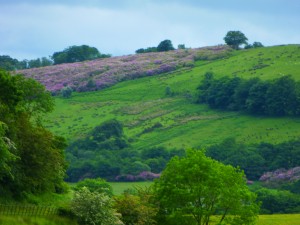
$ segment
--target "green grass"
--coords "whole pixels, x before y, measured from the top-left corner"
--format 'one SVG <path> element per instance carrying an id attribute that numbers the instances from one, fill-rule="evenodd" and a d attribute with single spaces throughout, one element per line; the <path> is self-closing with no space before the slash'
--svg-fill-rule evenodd
<path id="1" fill-rule="evenodd" d="M 300 225 L 300 214 L 277 214 L 273 215 L 260 215 L 259 218 L 257 225 Z"/>
<path id="2" fill-rule="evenodd" d="M 257 143 L 263 141 L 273 143 L 278 143 L 300 137 L 300 118 L 285 117 L 281 118 L 263 117 L 256 117 L 233 112 L 214 111 L 203 105 L 197 105 L 193 103 L 196 93 L 196 89 L 206 71 L 213 71 L 216 77 L 237 75 L 246 78 L 258 76 L 262 79 L 272 79 L 277 78 L 283 74 L 291 74 L 296 80 L 300 80 L 300 46 L 294 45 L 272 47 L 237 51 L 229 58 L 212 61 L 199 61 L 193 69 L 189 71 L 171 73 L 158 76 L 142 78 L 130 81 L 122 82 L 110 88 L 101 91 L 85 93 L 76 93 L 69 99 L 56 98 L 56 107 L 54 112 L 47 116 L 46 126 L 52 131 L 67 138 L 71 141 L 86 134 L 97 125 L 107 120 L 114 118 L 124 123 L 126 136 L 131 140 L 132 147 L 136 149 L 159 145 L 171 148 L 199 148 L 204 145 L 218 143 L 228 137 L 235 137 L 238 141 L 248 143 Z M 149 133 L 141 134 L 144 130 L 152 126 L 159 121 L 164 126 Z M 165 90 L 168 85 L 175 94 L 173 97 L 166 97 Z M 266 65 L 260 69 L 252 70 L 258 65 Z"/>
<path id="3" fill-rule="evenodd" d="M 4 216 L 0 215 L 0 224 L 3 225 L 75 225 L 78 223 L 74 220 L 71 220 L 69 219 L 56 216 L 46 217 L 32 217 L 26 216 L 28 217 L 22 216 Z"/>
<path id="4" fill-rule="evenodd" d="M 137 188 L 143 188 L 148 187 L 153 183 L 149 181 L 150 182 L 109 182 L 113 189 L 113 194 L 115 195 L 119 195 L 123 194 L 125 190 Z"/>

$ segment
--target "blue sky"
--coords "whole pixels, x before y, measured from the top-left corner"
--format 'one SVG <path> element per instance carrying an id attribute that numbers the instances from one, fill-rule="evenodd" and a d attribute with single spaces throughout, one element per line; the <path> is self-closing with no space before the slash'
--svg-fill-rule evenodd
<path id="1" fill-rule="evenodd" d="M 139 48 L 144 48 L 158 45 L 161 40 L 170 39 L 175 47 L 179 44 L 184 44 L 188 47 L 199 47 L 215 45 L 224 43 L 223 39 L 228 30 L 241 30 L 248 38 L 250 43 L 258 40 L 267 46 L 285 44 L 300 44 L 300 0 L 186 0 L 51 0 L 0 0 L 0 55 L 9 55 L 14 58 L 21 59 L 31 59 L 39 57 L 48 56 L 69 46 L 86 44 L 97 48 L 102 53 L 109 53 L 115 56 L 132 54 Z"/>

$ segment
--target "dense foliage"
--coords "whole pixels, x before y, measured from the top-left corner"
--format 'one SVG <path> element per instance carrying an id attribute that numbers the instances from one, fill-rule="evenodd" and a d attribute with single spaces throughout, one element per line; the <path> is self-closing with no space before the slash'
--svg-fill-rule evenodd
<path id="1" fill-rule="evenodd" d="M 242 44 L 247 44 L 247 40 L 248 40 L 246 36 L 240 31 L 228 31 L 225 37 L 224 38 L 225 43 L 235 49 L 239 49 L 239 46 Z"/>
<path id="2" fill-rule="evenodd" d="M 264 47 L 264 45 L 260 42 L 253 42 L 253 44 L 249 44 L 249 43 L 245 45 L 245 49 L 258 48 Z"/>
<path id="3" fill-rule="evenodd" d="M 16 59 L 14 59 L 7 55 L 1 55 L 0 58 L 0 68 L 9 71 L 25 69 L 36 68 L 48 66 L 52 65 L 54 63 L 49 58 L 45 57 L 29 60 L 24 60 L 20 61 Z"/>
<path id="4" fill-rule="evenodd" d="M 64 187 L 63 180 L 65 175 L 66 165 L 63 150 L 66 146 L 64 139 L 54 135 L 43 127 L 40 122 L 41 116 L 53 109 L 53 100 L 49 92 L 46 91 L 44 86 L 32 79 L 27 79 L 20 75 L 12 76 L 8 73 L 4 71 L 0 71 L 0 135 L 1 157 L 1 163 L 0 186 L 2 191 L 5 191 L 11 195 L 19 197 L 27 193 L 34 193 L 50 191 L 62 192 Z"/>
<path id="5" fill-rule="evenodd" d="M 265 173 L 263 172 L 272 171 L 280 168 L 289 169 L 298 166 L 300 161 L 300 140 L 289 141 L 276 145 L 268 143 L 262 143 L 255 145 L 250 145 L 248 146 L 242 143 L 237 143 L 234 138 L 230 138 L 225 140 L 221 143 L 208 147 L 206 154 L 211 157 L 226 164 L 229 164 L 234 166 L 238 166 L 245 171 L 247 178 L 251 180 L 257 180 Z"/>
<path id="6" fill-rule="evenodd" d="M 114 209 L 112 200 L 109 196 L 104 193 L 98 192 L 91 192 L 88 188 L 84 187 L 74 193 L 74 197 L 71 203 L 71 209 L 75 215 L 78 219 L 78 223 L 81 225 L 105 225 L 122 224 Z"/>
<path id="7" fill-rule="evenodd" d="M 279 213 L 283 214 L 288 213 L 300 213 L 300 195 L 291 192 L 286 190 L 270 189 L 264 188 L 260 188 L 254 192 L 257 194 L 257 200 L 261 202 L 261 214 L 272 214 Z"/>
<path id="8" fill-rule="evenodd" d="M 285 76 L 269 81 L 263 81 L 258 78 L 254 78 L 247 80 L 237 77 L 229 78 L 231 77 L 223 77 L 216 80 L 211 72 L 207 72 L 204 79 L 198 88 L 199 90 L 199 94 L 198 103 L 206 103 L 211 107 L 217 109 L 239 111 L 244 111 L 254 115 L 283 116 L 298 116 L 300 113 L 300 82 L 296 82 L 291 76 Z"/>
<path id="9" fill-rule="evenodd" d="M 87 178 L 91 178 L 102 177 L 109 180 L 127 181 L 146 180 L 151 180 L 157 177 L 160 172 L 164 169 L 169 159 L 175 155 L 183 155 L 185 151 L 174 149 L 168 150 L 162 147 L 154 147 L 143 149 L 139 151 L 133 149 L 127 139 L 123 132 L 123 126 L 118 120 L 109 120 L 96 127 L 84 138 L 78 140 L 70 144 L 66 151 L 66 156 L 68 161 L 71 162 L 67 172 L 68 176 L 67 180 L 72 182 Z"/>
<path id="10" fill-rule="evenodd" d="M 83 180 L 76 183 L 76 185 L 74 188 L 75 191 L 78 191 L 84 187 L 85 187 L 91 192 L 105 193 L 106 194 L 109 196 L 112 196 L 112 188 L 110 184 L 103 179 L 100 178 L 92 179 L 87 178 Z"/>
<path id="11" fill-rule="evenodd" d="M 101 58 L 106 58 L 111 56 L 109 55 L 101 54 L 98 50 L 97 48 L 88 46 L 89 45 L 82 45 L 80 46 L 71 46 L 67 48 L 60 52 L 57 52 L 53 53 L 52 58 L 55 64 L 70 63 L 79 62 Z"/>
<path id="12" fill-rule="evenodd" d="M 186 215 L 191 215 L 195 223 L 201 225 L 207 225 L 212 224 L 211 219 L 212 215 L 219 215 L 218 220 L 220 224 L 223 222 L 233 224 L 252 224 L 258 212 L 258 207 L 255 201 L 255 195 L 249 191 L 246 185 L 243 172 L 231 166 L 225 166 L 225 165 L 205 156 L 203 151 L 199 151 L 191 150 L 187 152 L 187 156 L 182 158 L 176 157 L 172 158 L 163 172 L 160 178 L 155 182 L 154 189 L 155 194 L 160 206 L 160 211 L 161 221 L 166 217 L 166 225 L 168 216 L 175 215 L 180 219 Z"/>
<path id="13" fill-rule="evenodd" d="M 148 193 L 144 191 L 142 193 L 140 192 L 132 194 L 128 193 L 125 192 L 123 195 L 119 196 L 115 196 L 114 201 L 115 199 L 115 201 L 114 205 L 118 213 L 122 214 L 121 220 L 124 224 L 125 225 L 143 225 L 145 224 L 150 225 L 154 225 L 158 223 L 155 221 L 155 217 L 157 213 L 158 209 L 155 205 L 150 203 L 151 194 Z"/>
<path id="14" fill-rule="evenodd" d="M 149 47 L 145 49 L 143 48 L 139 48 L 141 49 L 136 50 L 136 53 L 142 53 L 159 52 L 164 52 L 172 50 L 176 50 L 175 49 L 173 46 L 172 42 L 169 40 L 163 40 L 165 41 L 161 41 L 157 47 Z M 182 47 L 178 48 L 179 49 L 183 49 L 184 45 L 179 45 Z"/>
<path id="15" fill-rule="evenodd" d="M 44 57 L 29 60 L 25 59 L 20 61 L 11 57 L 7 55 L 0 55 L 0 69 L 3 69 L 9 71 L 29 69 L 50 66 L 54 64 L 70 63 L 96 59 L 103 58 L 108 58 L 112 56 L 108 54 L 101 54 L 97 48 L 86 45 L 82 45 L 80 46 L 71 46 L 67 48 L 60 52 L 56 52 L 50 57 L 52 58 Z"/>

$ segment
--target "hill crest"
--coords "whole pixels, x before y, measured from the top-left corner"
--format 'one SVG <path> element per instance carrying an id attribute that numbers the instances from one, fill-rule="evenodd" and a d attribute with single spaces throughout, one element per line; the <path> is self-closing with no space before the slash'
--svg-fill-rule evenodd
<path id="1" fill-rule="evenodd" d="M 57 93 L 66 86 L 70 87 L 75 91 L 79 92 L 100 90 L 113 85 L 121 81 L 134 79 L 147 76 L 151 76 L 169 72 L 181 69 L 188 69 L 194 66 L 195 59 L 213 59 L 225 57 L 232 50 L 227 46 L 221 45 L 219 46 L 207 47 L 192 49 L 177 50 L 165 52 L 148 53 L 114 57 L 74 63 L 62 64 L 52 66 L 15 71 L 24 75 L 27 77 L 33 78 L 45 85 L 47 89 L 53 93 Z"/>

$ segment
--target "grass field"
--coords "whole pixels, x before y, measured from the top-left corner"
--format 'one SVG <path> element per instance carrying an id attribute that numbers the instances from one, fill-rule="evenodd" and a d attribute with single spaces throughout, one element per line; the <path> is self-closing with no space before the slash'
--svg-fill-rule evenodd
<path id="1" fill-rule="evenodd" d="M 300 214 L 277 214 L 273 215 L 260 215 L 259 218 L 257 225 L 300 225 Z"/>
<path id="2" fill-rule="evenodd" d="M 109 182 L 113 189 L 113 193 L 114 195 L 118 195 L 123 194 L 125 190 L 137 188 L 143 188 L 148 187 L 153 183 L 149 181 L 150 182 Z"/>
<path id="3" fill-rule="evenodd" d="M 246 78 L 257 76 L 263 79 L 272 79 L 290 73 L 295 79 L 300 80 L 300 46 L 290 45 L 255 49 L 237 52 L 230 58 L 213 61 L 198 61 L 193 69 L 189 71 L 176 72 L 159 76 L 149 77 L 123 82 L 102 91 L 81 93 L 76 93 L 69 99 L 56 98 L 56 107 L 54 112 L 47 117 L 46 126 L 55 133 L 64 136 L 70 141 L 85 134 L 94 127 L 109 119 L 115 118 L 124 123 L 126 136 L 130 139 L 133 148 L 138 149 L 151 146 L 160 145 L 171 148 L 198 148 L 202 146 L 217 143 L 228 137 L 234 137 L 239 141 L 247 143 L 257 143 L 263 141 L 273 143 L 278 143 L 300 137 L 300 118 L 288 118 L 256 117 L 233 112 L 214 111 L 203 105 L 197 105 L 193 103 L 196 93 L 196 89 L 206 71 L 213 71 L 216 77 L 225 76 L 240 76 Z M 142 132 L 151 127 L 158 122 L 163 126 L 149 132 Z M 167 98 L 165 92 L 168 86 L 175 95 Z"/>

